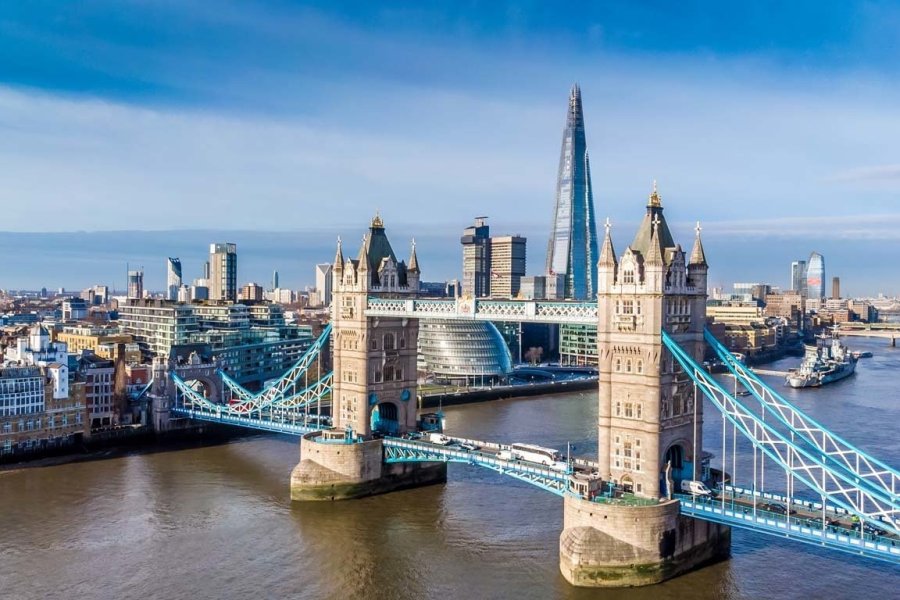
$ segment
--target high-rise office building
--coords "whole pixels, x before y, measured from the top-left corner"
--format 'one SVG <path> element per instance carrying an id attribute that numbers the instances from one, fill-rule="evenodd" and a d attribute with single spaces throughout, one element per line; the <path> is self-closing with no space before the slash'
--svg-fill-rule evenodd
<path id="1" fill-rule="evenodd" d="M 525 276 L 526 270 L 526 238 L 518 236 L 502 236 L 490 238 L 490 296 L 494 298 L 514 298 L 519 294 L 521 278 Z"/>
<path id="2" fill-rule="evenodd" d="M 798 293 L 805 297 L 806 293 L 807 261 L 799 260 L 791 262 L 791 291 Z"/>
<path id="3" fill-rule="evenodd" d="M 477 217 L 473 225 L 465 229 L 460 241 L 463 246 L 463 271 L 462 292 L 464 296 L 481 297 L 490 295 L 490 283 L 491 251 L 489 227 L 486 222 L 487 217 Z"/>
<path id="4" fill-rule="evenodd" d="M 143 294 L 143 269 L 139 270 L 129 270 L 127 280 L 127 298 L 142 298 Z"/>
<path id="5" fill-rule="evenodd" d="M 167 260 L 167 298 L 171 301 L 177 301 L 179 290 L 182 284 L 182 266 L 179 258 L 168 257 Z"/>
<path id="6" fill-rule="evenodd" d="M 814 299 L 821 299 L 825 297 L 825 285 L 826 278 L 824 257 L 816 252 L 811 253 L 807 266 L 807 274 L 806 278 L 807 294 L 807 298 Z"/>
<path id="7" fill-rule="evenodd" d="M 237 260 L 236 243 L 214 243 L 210 245 L 209 278 L 209 296 L 210 300 L 236 301 L 238 293 L 237 278 Z"/>
<path id="8" fill-rule="evenodd" d="M 332 287 L 332 273 L 333 267 L 331 263 L 316 264 L 316 292 L 319 305 L 326 307 L 331 305 Z"/>
<path id="9" fill-rule="evenodd" d="M 832 277 L 832 293 L 831 298 L 836 299 L 841 299 L 840 282 L 840 277 Z"/>
<path id="10" fill-rule="evenodd" d="M 273 290 L 278 289 L 279 289 L 279 274 L 277 270 L 273 270 L 272 288 Z"/>
<path id="11" fill-rule="evenodd" d="M 565 274 L 564 295 L 567 299 L 590 300 L 595 298 L 598 249 L 590 172 L 580 88 L 576 85 L 571 89 L 567 118 L 562 139 L 553 222 L 547 253 L 546 272 L 551 275 Z"/>

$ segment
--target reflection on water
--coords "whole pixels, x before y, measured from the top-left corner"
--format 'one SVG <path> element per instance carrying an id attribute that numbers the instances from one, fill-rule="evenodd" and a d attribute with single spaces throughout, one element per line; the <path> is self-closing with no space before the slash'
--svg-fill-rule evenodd
<path id="1" fill-rule="evenodd" d="M 448 484 L 343 503 L 292 505 L 288 498 L 288 476 L 298 457 L 295 439 L 260 435 L 220 446 L 0 473 L 0 597 L 5 598 L 386 598 L 593 598 L 657 600 L 661 598 L 890 598 L 900 586 L 900 568 L 742 531 L 734 531 L 734 559 L 652 588 L 601 591 L 570 588 L 558 572 L 558 541 L 562 523 L 561 499 L 488 471 L 450 464 Z M 854 378 L 817 390 L 783 390 L 787 396 L 843 436 L 899 467 L 900 351 L 878 343 L 853 340 L 851 346 L 874 350 L 875 358 L 862 360 Z M 596 398 L 591 392 L 446 408 L 448 428 L 454 433 L 482 439 L 525 440 L 561 448 L 573 443 L 577 455 L 595 453 Z M 707 406 L 706 448 L 721 455 L 722 423 Z M 748 468 L 745 456 L 737 464 L 738 476 Z M 795 358 L 774 366 L 785 369 Z"/>

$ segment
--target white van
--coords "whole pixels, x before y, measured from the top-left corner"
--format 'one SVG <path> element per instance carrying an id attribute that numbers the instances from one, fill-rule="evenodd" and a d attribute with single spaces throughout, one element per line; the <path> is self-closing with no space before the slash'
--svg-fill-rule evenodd
<path id="1" fill-rule="evenodd" d="M 702 482 L 694 480 L 683 480 L 681 483 L 681 492 L 698 496 L 704 496 L 713 497 L 714 495 L 712 491 Z"/>
<path id="2" fill-rule="evenodd" d="M 428 434 L 426 441 L 434 444 L 445 445 L 443 446 L 449 445 L 452 441 L 451 439 L 442 433 L 433 432 Z"/>

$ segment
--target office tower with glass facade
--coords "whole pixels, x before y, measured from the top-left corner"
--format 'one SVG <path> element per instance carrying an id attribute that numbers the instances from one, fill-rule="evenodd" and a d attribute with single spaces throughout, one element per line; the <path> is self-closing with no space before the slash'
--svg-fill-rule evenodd
<path id="1" fill-rule="evenodd" d="M 277 270 L 274 270 L 273 272 L 272 285 L 272 290 L 279 289 L 279 274 Z"/>
<path id="2" fill-rule="evenodd" d="M 824 257 L 816 252 L 812 252 L 807 264 L 806 284 L 807 288 L 807 298 L 816 299 L 821 299 L 825 297 L 825 285 L 826 278 Z"/>
<path id="3" fill-rule="evenodd" d="M 832 293 L 831 297 L 834 299 L 841 299 L 840 282 L 840 277 L 832 277 Z"/>
<path id="4" fill-rule="evenodd" d="M 495 298 L 513 298 L 518 296 L 522 277 L 526 274 L 526 238 L 518 236 L 500 236 L 490 238 L 490 297 Z"/>
<path id="5" fill-rule="evenodd" d="M 791 262 L 791 291 L 798 293 L 805 297 L 806 293 L 807 265 L 806 261 L 799 260 Z"/>
<path id="6" fill-rule="evenodd" d="M 462 292 L 464 296 L 475 297 L 484 297 L 490 295 L 490 277 L 491 257 L 490 230 L 486 222 L 487 217 L 477 217 L 473 225 L 465 229 L 460 241 L 463 247 L 463 271 Z"/>
<path id="7" fill-rule="evenodd" d="M 333 279 L 332 275 L 333 267 L 331 263 L 316 264 L 315 279 L 317 302 L 319 306 L 327 307 L 331 305 Z"/>
<path id="8" fill-rule="evenodd" d="M 596 297 L 597 249 L 597 238 L 589 163 L 580 88 L 576 85 L 571 89 L 567 119 L 563 134 L 558 172 L 553 223 L 547 252 L 546 269 L 547 274 L 565 274 L 564 296 L 568 299 L 591 300 Z"/>
<path id="9" fill-rule="evenodd" d="M 237 276 L 237 260 L 236 243 L 212 243 L 210 247 L 209 274 L 209 298 L 213 300 L 236 301 L 238 293 Z"/>
<path id="10" fill-rule="evenodd" d="M 548 278 L 563 276 L 562 294 L 557 290 L 556 295 L 565 299 L 590 300 L 595 299 L 598 249 L 589 160 L 587 148 L 580 88 L 575 84 L 570 93 L 568 112 L 561 145 L 553 220 L 547 252 L 546 271 Z M 596 364 L 596 353 L 588 353 L 586 349 L 595 347 L 596 333 L 593 327 L 573 325 L 560 325 L 560 360 L 565 364 Z"/>
<path id="11" fill-rule="evenodd" d="M 167 299 L 171 301 L 178 301 L 178 292 L 182 285 L 182 266 L 179 258 L 168 257 L 167 260 Z"/>
<path id="12" fill-rule="evenodd" d="M 141 298 L 143 295 L 143 270 L 129 270 L 127 278 L 127 298 Z"/>

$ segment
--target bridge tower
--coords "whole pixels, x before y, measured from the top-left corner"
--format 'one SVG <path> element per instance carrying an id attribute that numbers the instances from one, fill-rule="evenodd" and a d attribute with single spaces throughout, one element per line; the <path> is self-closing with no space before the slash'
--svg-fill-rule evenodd
<path id="1" fill-rule="evenodd" d="M 670 499 L 681 480 L 699 479 L 702 456 L 702 402 L 696 401 L 692 382 L 662 346 L 660 331 L 666 329 L 697 361 L 703 361 L 707 267 L 699 226 L 690 258 L 672 238 L 655 184 L 634 241 L 616 258 L 608 220 L 598 265 L 598 323 L 599 377 L 598 456 L 601 477 L 633 494 L 627 502 L 612 505 L 567 497 L 560 555 L 562 573 L 574 585 L 595 586 L 643 585 L 658 582 L 700 565 L 729 555 L 730 534 L 727 528 L 678 516 L 678 501 Z"/>
<path id="2" fill-rule="evenodd" d="M 367 298 L 371 296 L 403 301 L 415 298 L 419 287 L 420 269 L 413 240 L 409 263 L 397 260 L 380 216 L 376 215 L 355 259 L 344 259 L 342 244 L 339 239 L 332 274 L 332 338 L 334 379 L 332 395 L 333 430 L 306 435 L 301 442 L 301 461 L 292 474 L 292 498 L 296 500 L 345 499 L 390 491 L 404 487 L 446 481 L 446 466 L 427 464 L 383 465 L 383 450 L 380 436 L 402 434 L 417 427 L 416 391 L 418 319 L 366 317 Z"/>

